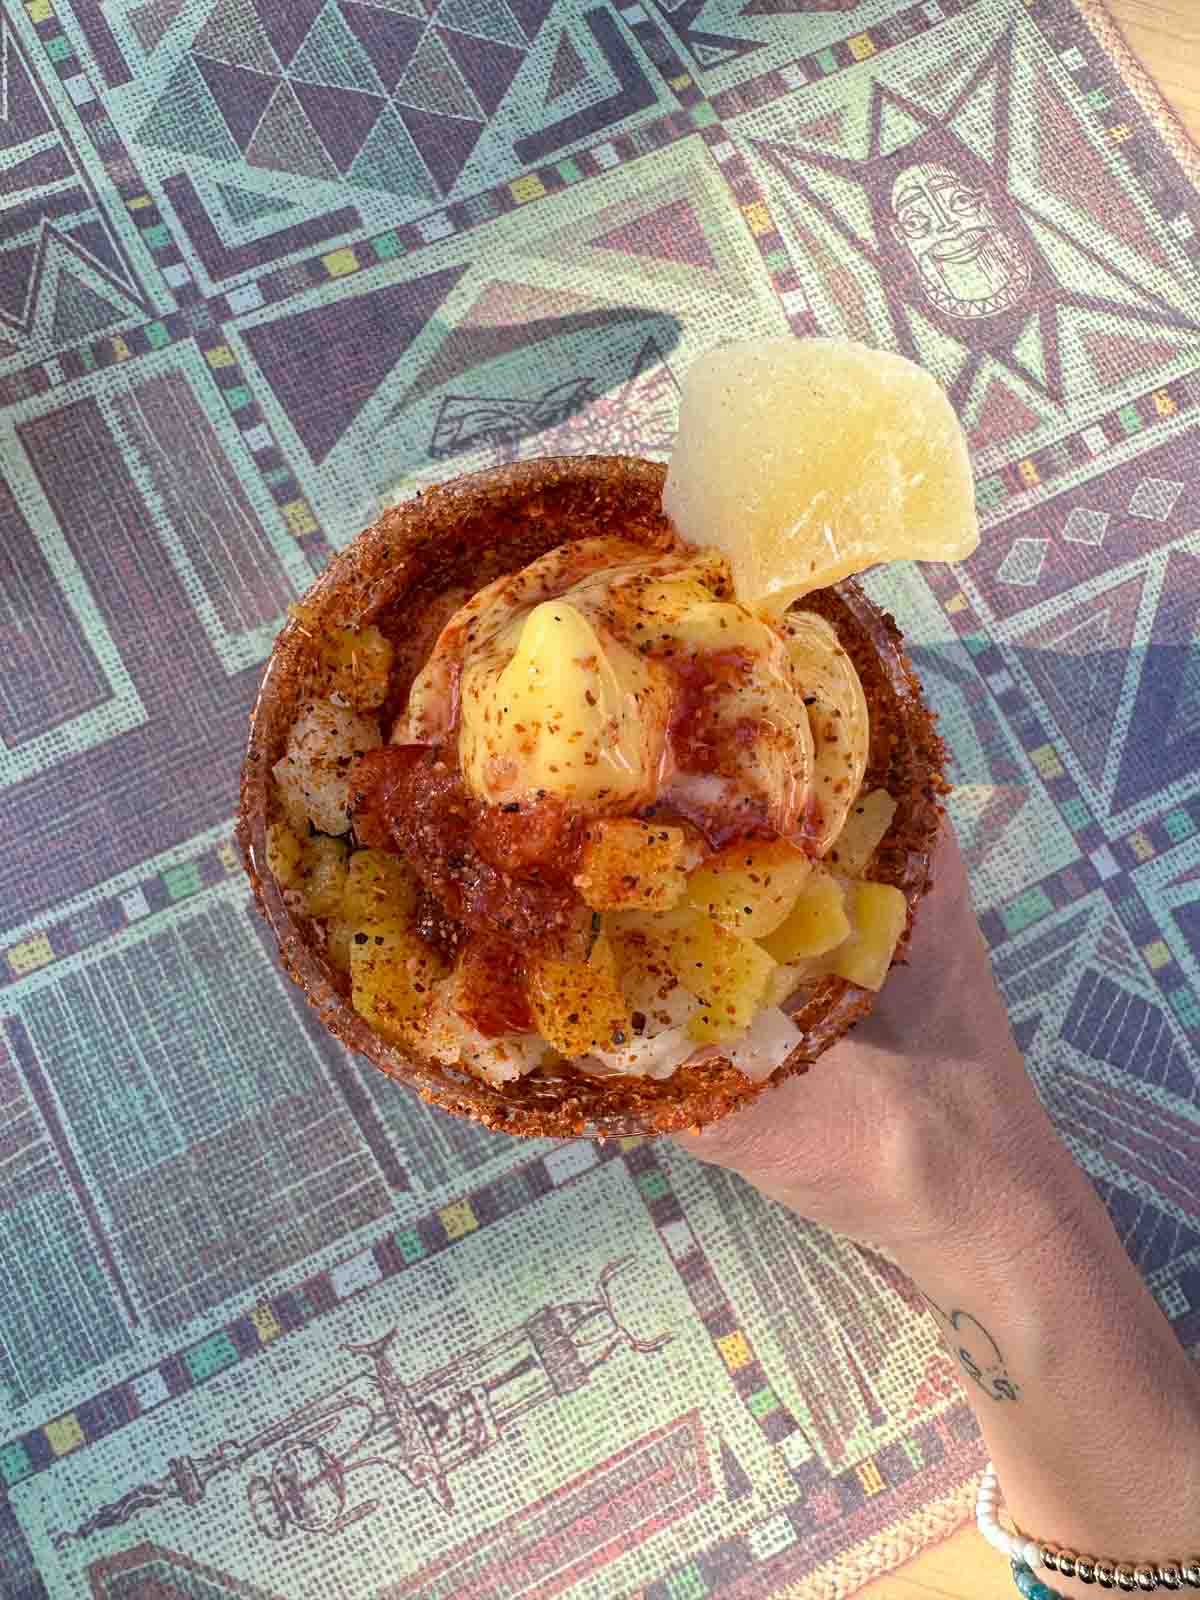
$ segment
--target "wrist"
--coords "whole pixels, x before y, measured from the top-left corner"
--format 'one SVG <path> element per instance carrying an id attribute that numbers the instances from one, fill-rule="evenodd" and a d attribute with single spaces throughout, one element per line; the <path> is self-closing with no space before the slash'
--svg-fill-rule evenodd
<path id="1" fill-rule="evenodd" d="M 1095 1203 L 1093 1191 L 1060 1140 L 1023 1069 L 1007 1072 L 974 1063 L 960 1063 L 937 1074 L 955 1083 L 951 1095 L 895 1096 L 881 1130 L 881 1167 L 889 1175 L 890 1215 L 877 1240 L 918 1283 L 935 1266 L 939 1276 L 954 1282 L 982 1269 L 1000 1268 L 1034 1248 L 1047 1237 L 1071 1226 L 1081 1210 Z"/>

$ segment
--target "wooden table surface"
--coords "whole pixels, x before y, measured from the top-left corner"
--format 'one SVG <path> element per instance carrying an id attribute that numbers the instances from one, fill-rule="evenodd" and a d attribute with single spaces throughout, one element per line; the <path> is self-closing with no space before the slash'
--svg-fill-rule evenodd
<path id="1" fill-rule="evenodd" d="M 1109 12 L 1117 20 L 1131 49 L 1139 57 L 1196 142 L 1200 146 L 1200 0 L 1107 0 Z M 996 1555 L 972 1526 L 928 1549 L 919 1557 L 860 1590 L 858 1600 L 1004 1600 L 1014 1600 L 1017 1594 L 1007 1562 Z"/>

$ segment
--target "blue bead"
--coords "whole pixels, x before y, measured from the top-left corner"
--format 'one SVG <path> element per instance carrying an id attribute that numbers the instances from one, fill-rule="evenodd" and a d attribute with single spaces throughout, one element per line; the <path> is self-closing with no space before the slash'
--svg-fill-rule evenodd
<path id="1" fill-rule="evenodd" d="M 1023 1563 L 1013 1561 L 1012 1568 L 1015 1585 L 1023 1596 L 1029 1597 L 1031 1587 L 1037 1581 L 1031 1569 Z"/>
<path id="2" fill-rule="evenodd" d="M 1027 1592 L 1028 1600 L 1063 1600 L 1058 1593 L 1039 1581 L 1035 1581 Z"/>

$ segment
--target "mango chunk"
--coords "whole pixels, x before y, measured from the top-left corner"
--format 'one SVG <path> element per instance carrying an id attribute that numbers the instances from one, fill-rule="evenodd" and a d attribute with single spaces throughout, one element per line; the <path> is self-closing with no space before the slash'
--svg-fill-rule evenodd
<path id="1" fill-rule="evenodd" d="M 528 999 L 539 1031 L 552 1048 L 568 1059 L 621 1045 L 632 1036 L 632 1014 L 619 986 L 613 951 L 603 935 L 597 940 L 587 961 L 577 961 L 535 956 L 528 967 Z"/>
<path id="2" fill-rule="evenodd" d="M 725 928 L 746 938 L 761 939 L 772 932 L 786 919 L 811 872 L 812 864 L 810 858 L 783 841 L 749 840 L 720 852 L 692 872 L 687 881 L 688 903 Z"/>
<path id="3" fill-rule="evenodd" d="M 667 910 L 682 898 L 688 881 L 677 865 L 686 843 L 683 830 L 675 826 L 657 825 L 635 818 L 598 819 L 587 825 L 579 871 L 573 880 L 587 906 L 597 910 L 636 909 Z"/>
<path id="4" fill-rule="evenodd" d="M 432 948 L 411 928 L 395 928 L 377 924 L 372 930 L 356 929 L 350 940 L 351 1001 L 355 1010 L 382 1036 L 397 1043 L 414 1041 L 431 1001 L 433 985 L 446 974 L 446 967 Z"/>
<path id="5" fill-rule="evenodd" d="M 774 960 L 785 964 L 822 955 L 840 946 L 850 934 L 851 926 L 846 907 L 846 894 L 842 882 L 818 864 L 813 870 L 785 920 L 762 941 L 763 947 Z"/>
<path id="6" fill-rule="evenodd" d="M 370 931 L 393 930 L 407 927 L 415 911 L 417 896 L 417 880 L 404 862 L 396 856 L 382 850 L 364 849 L 353 853 L 349 861 L 340 915 L 353 929 Z"/>
<path id="7" fill-rule="evenodd" d="M 890 968 L 898 941 L 903 933 L 907 922 L 907 902 L 902 892 L 894 886 L 864 881 L 848 884 L 848 897 L 852 930 L 850 937 L 829 956 L 829 970 L 859 986 L 876 991 L 881 988 Z"/>
<path id="8" fill-rule="evenodd" d="M 318 834 L 304 842 L 301 881 L 299 885 L 309 916 L 323 919 L 334 915 L 341 910 L 347 875 L 348 848 L 343 841 Z"/>
<path id="9" fill-rule="evenodd" d="M 897 808 L 897 801 L 884 789 L 880 788 L 860 796 L 847 815 L 846 820 L 828 855 L 829 863 L 847 877 L 858 877 L 865 871 L 891 824 Z"/>
<path id="10" fill-rule="evenodd" d="M 304 836 L 289 821 L 282 820 L 270 824 L 267 836 L 267 867 L 282 889 L 296 888 L 300 885 L 303 866 Z"/>

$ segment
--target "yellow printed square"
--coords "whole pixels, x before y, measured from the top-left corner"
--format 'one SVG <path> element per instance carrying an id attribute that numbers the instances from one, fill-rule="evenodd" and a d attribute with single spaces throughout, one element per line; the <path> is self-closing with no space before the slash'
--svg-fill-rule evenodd
<path id="1" fill-rule="evenodd" d="M 226 345 L 221 344 L 206 351 L 206 359 L 211 368 L 216 369 L 236 365 L 236 358 L 232 350 Z"/>
<path id="2" fill-rule="evenodd" d="M 281 1335 L 283 1328 L 268 1305 L 260 1305 L 253 1308 L 250 1314 L 250 1319 L 257 1331 L 262 1345 L 268 1344 Z"/>
<path id="3" fill-rule="evenodd" d="M 874 1459 L 870 1458 L 857 1466 L 856 1473 L 862 1487 L 866 1494 L 871 1495 L 879 1493 L 886 1485 L 885 1481 Z"/>
<path id="4" fill-rule="evenodd" d="M 683 74 L 668 80 L 669 86 L 674 90 L 678 92 L 690 86 L 693 80 L 690 74 Z"/>
<path id="5" fill-rule="evenodd" d="M 1143 951 L 1143 956 L 1151 969 L 1157 971 L 1171 962 L 1172 958 L 1170 950 L 1164 941 L 1159 939 L 1146 946 Z"/>
<path id="6" fill-rule="evenodd" d="M 536 174 L 529 174 L 510 182 L 510 191 L 517 203 L 523 203 L 540 198 L 546 194 L 545 186 Z"/>
<path id="7" fill-rule="evenodd" d="M 739 1329 L 719 1338 L 715 1342 L 729 1371 L 734 1372 L 748 1365 L 753 1358 L 751 1350 L 744 1334 Z"/>
<path id="8" fill-rule="evenodd" d="M 1152 842 L 1143 830 L 1138 830 L 1129 837 L 1130 846 L 1140 861 L 1147 861 L 1153 858 L 1156 852 Z"/>
<path id="9" fill-rule="evenodd" d="M 1048 743 L 1030 752 L 1030 757 L 1039 773 L 1046 779 L 1054 779 L 1063 775 L 1064 769 L 1053 746 Z"/>
<path id="10" fill-rule="evenodd" d="M 945 604 L 945 610 L 951 614 L 955 614 L 967 608 L 968 602 L 965 595 L 960 591 L 948 599 Z"/>
<path id="11" fill-rule="evenodd" d="M 1119 124 L 1108 129 L 1108 135 L 1111 141 L 1117 144 L 1125 142 L 1133 136 L 1133 128 L 1127 124 Z"/>
<path id="12" fill-rule="evenodd" d="M 622 1151 L 627 1152 L 638 1148 L 647 1142 L 644 1136 L 621 1136 L 618 1141 Z"/>
<path id="13" fill-rule="evenodd" d="M 318 525 L 308 504 L 303 498 L 286 503 L 281 508 L 287 529 L 292 535 L 299 537 L 317 531 Z"/>
<path id="14" fill-rule="evenodd" d="M 758 237 L 773 231 L 774 227 L 773 219 L 766 205 L 762 202 L 757 201 L 746 205 L 741 208 L 753 234 Z"/>
<path id="15" fill-rule="evenodd" d="M 1157 414 L 1162 417 L 1169 417 L 1175 415 L 1177 411 L 1177 404 L 1168 391 L 1161 390 L 1154 393 L 1153 400 Z"/>
<path id="16" fill-rule="evenodd" d="M 67 1414 L 44 1425 L 44 1433 L 55 1456 L 62 1457 L 72 1452 L 84 1443 L 84 1434 L 75 1414 Z"/>
<path id="17" fill-rule="evenodd" d="M 1041 481 L 1037 468 L 1033 460 L 1027 458 L 1019 463 L 1018 471 L 1022 480 L 1027 486 L 1034 487 L 1038 486 Z"/>
<path id="18" fill-rule="evenodd" d="M 439 1217 L 449 1239 L 458 1239 L 475 1230 L 479 1224 L 469 1201 L 465 1199 L 447 1205 L 440 1210 Z"/>
<path id="19" fill-rule="evenodd" d="M 51 0 L 27 0 L 26 9 L 30 20 L 35 24 L 43 22 L 51 18 L 54 14 Z"/>
<path id="20" fill-rule="evenodd" d="M 119 336 L 111 338 L 111 343 L 115 360 L 119 362 L 128 359 L 130 355 L 130 350 L 125 340 Z"/>
<path id="21" fill-rule="evenodd" d="M 153 204 L 152 197 L 148 194 L 141 194 L 127 201 L 127 209 L 134 211 L 146 208 Z"/>
<path id="22" fill-rule="evenodd" d="M 847 45 L 852 55 L 856 61 L 861 61 L 869 58 L 876 53 L 876 47 L 869 34 L 865 32 L 847 39 Z"/>
<path id="23" fill-rule="evenodd" d="M 338 277 L 348 275 L 358 270 L 359 264 L 355 252 L 350 247 L 343 247 L 326 255 L 321 259 L 330 277 Z"/>
<path id="24" fill-rule="evenodd" d="M 235 873 L 239 870 L 240 862 L 237 850 L 232 841 L 226 840 L 221 843 L 217 849 L 218 858 L 225 871 L 231 874 Z"/>
<path id="25" fill-rule="evenodd" d="M 42 932 L 10 948 L 7 953 L 8 963 L 14 974 L 20 977 L 51 963 L 55 958 L 47 935 Z"/>

